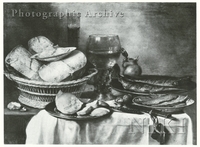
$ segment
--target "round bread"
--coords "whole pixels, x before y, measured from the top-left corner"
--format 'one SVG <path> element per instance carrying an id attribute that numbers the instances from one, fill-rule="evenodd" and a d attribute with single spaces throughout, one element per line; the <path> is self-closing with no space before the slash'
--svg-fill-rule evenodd
<path id="1" fill-rule="evenodd" d="M 58 110 L 64 114 L 66 114 L 70 115 L 74 114 L 81 109 L 81 108 L 83 104 L 75 95 L 68 93 L 64 93 L 61 91 L 60 90 L 56 96 L 55 102 L 57 110 Z"/>
<path id="2" fill-rule="evenodd" d="M 29 51 L 33 54 L 43 52 L 45 50 L 54 50 L 53 43 L 47 38 L 43 36 L 39 36 L 35 37 L 31 39 L 28 41 Z"/>

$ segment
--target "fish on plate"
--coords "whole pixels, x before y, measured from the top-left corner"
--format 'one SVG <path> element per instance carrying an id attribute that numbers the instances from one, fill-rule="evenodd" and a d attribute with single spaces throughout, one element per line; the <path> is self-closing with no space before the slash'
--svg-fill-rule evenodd
<path id="1" fill-rule="evenodd" d="M 182 90 L 182 89 L 174 87 L 167 87 L 154 85 L 146 84 L 147 83 L 131 82 L 130 81 L 123 79 L 125 78 L 119 78 L 119 81 L 122 85 L 124 89 L 129 90 L 134 92 L 149 93 L 166 92 L 164 91 Z"/>
<path id="2" fill-rule="evenodd" d="M 149 75 L 145 75 L 141 76 L 137 78 L 127 78 L 128 81 L 133 82 L 144 83 L 154 85 L 160 86 L 171 87 L 175 87 L 179 85 L 184 81 L 188 81 L 191 80 L 192 77 L 191 76 L 177 77 L 165 76 Z"/>

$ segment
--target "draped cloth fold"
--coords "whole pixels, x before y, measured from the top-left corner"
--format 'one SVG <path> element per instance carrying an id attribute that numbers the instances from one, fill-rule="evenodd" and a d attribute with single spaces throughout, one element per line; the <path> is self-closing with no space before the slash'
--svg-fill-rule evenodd
<path id="1" fill-rule="evenodd" d="M 91 120 L 77 121 L 73 121 L 62 119 L 56 118 L 48 114 L 45 110 L 41 110 L 38 114 L 33 117 L 28 124 L 26 130 L 26 144 L 124 144 L 141 145 L 156 144 L 160 143 L 151 138 L 151 136 L 153 125 L 151 118 L 148 114 L 135 114 L 116 112 L 109 116 L 104 117 Z M 186 114 L 181 114 L 179 115 L 175 115 L 178 121 L 172 121 L 169 119 L 159 118 L 159 121 L 165 124 L 170 133 L 170 137 L 167 144 L 192 144 L 192 123 L 190 117 Z"/>

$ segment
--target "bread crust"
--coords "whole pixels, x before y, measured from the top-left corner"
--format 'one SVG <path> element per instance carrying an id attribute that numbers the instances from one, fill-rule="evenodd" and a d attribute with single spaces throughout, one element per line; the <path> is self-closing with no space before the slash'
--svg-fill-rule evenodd
<path id="1" fill-rule="evenodd" d="M 33 38 L 32 38 L 28 41 L 28 45 L 29 49 L 28 47 L 29 50 L 32 54 L 44 52 L 42 51 L 47 50 L 54 50 L 53 43 L 47 38 L 43 36 L 38 36 Z"/>
<path id="2" fill-rule="evenodd" d="M 31 59 L 32 54 L 25 48 L 21 45 L 18 45 L 7 55 L 5 60 L 6 64 L 10 66 L 20 73 L 26 77 L 30 79 L 37 80 L 41 80 L 38 74 L 38 71 L 39 69 L 42 65 L 43 64 L 35 59 Z"/>
<path id="3" fill-rule="evenodd" d="M 52 82 L 59 82 L 73 75 L 76 71 L 80 70 L 86 65 L 87 61 L 86 57 L 81 51 L 75 50 L 68 56 L 64 59 L 59 61 L 52 62 L 46 65 L 44 65 L 40 68 L 39 72 L 39 76 L 45 81 Z"/>
<path id="4" fill-rule="evenodd" d="M 83 104 L 75 95 L 68 93 L 64 93 L 60 91 L 59 92 L 56 97 L 55 101 L 56 107 L 58 110 L 64 114 L 72 115 L 76 113 L 76 112 L 80 110 Z"/>

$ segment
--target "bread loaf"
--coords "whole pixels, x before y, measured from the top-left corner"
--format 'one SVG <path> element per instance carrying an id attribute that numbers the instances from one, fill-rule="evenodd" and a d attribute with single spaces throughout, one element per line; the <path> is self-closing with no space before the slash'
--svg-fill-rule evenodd
<path id="1" fill-rule="evenodd" d="M 37 36 L 39 37 L 35 37 L 29 40 L 28 42 L 29 50 L 32 54 L 39 53 L 43 52 L 44 50 L 48 50 L 50 51 L 55 50 L 53 46 L 53 43 L 47 38 L 43 36 Z"/>
<path id="2" fill-rule="evenodd" d="M 21 45 L 17 46 L 7 55 L 5 60 L 6 64 L 7 64 L 12 67 L 17 71 L 26 77 L 30 79 L 39 80 L 40 80 L 40 78 L 38 74 L 38 71 L 42 64 L 36 60 L 35 59 L 31 59 L 31 53 L 26 49 L 22 46 Z"/>
<path id="3" fill-rule="evenodd" d="M 39 72 L 39 76 L 45 81 L 52 82 L 59 82 L 71 76 L 72 74 L 81 69 L 86 65 L 87 61 L 86 57 L 81 51 L 75 50 L 64 59 L 59 61 L 52 62 L 46 65 L 44 65 L 40 68 Z"/>

